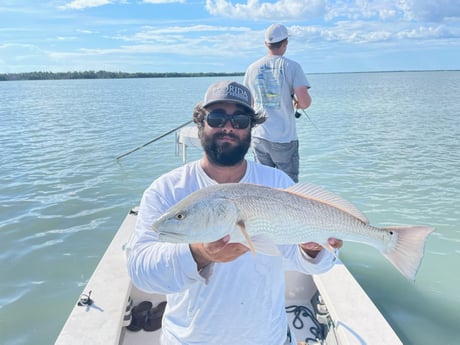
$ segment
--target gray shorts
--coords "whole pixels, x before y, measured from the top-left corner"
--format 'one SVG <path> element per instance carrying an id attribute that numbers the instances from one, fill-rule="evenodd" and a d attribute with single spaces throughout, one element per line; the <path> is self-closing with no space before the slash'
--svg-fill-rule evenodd
<path id="1" fill-rule="evenodd" d="M 298 140 L 292 141 L 288 143 L 281 143 L 271 142 L 260 138 L 252 137 L 252 148 L 254 156 L 256 162 L 283 170 L 288 175 L 292 178 L 294 182 L 298 182 L 299 168 L 299 144 Z"/>

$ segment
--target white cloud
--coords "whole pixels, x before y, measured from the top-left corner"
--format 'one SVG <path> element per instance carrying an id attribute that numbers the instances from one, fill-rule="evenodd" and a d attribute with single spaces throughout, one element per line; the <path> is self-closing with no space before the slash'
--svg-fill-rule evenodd
<path id="1" fill-rule="evenodd" d="M 115 39 L 126 41 L 149 43 L 162 43 L 193 40 L 200 39 L 200 34 L 213 34 L 210 36 L 203 36 L 203 40 L 211 40 L 220 33 L 223 33 L 228 35 L 232 32 L 236 33 L 249 32 L 250 29 L 243 27 L 239 27 L 200 25 L 194 25 L 190 26 L 182 26 L 160 27 L 149 27 L 151 26 L 144 27 L 138 32 L 132 35 L 120 35 L 115 37 Z M 222 39 L 220 35 L 218 39 Z"/>
<path id="2" fill-rule="evenodd" d="M 424 21 L 439 22 L 451 18 L 460 18 L 460 1 L 442 0 L 335 0 L 280 0 L 272 2 L 253 0 L 238 2 L 223 0 L 206 0 L 206 9 L 211 15 L 239 19 L 282 21 L 294 21 L 314 19 L 323 19 L 330 21 L 339 19 L 395 21 L 402 20 L 422 22 Z M 143 0 L 147 1 L 163 1 L 161 0 Z"/>
<path id="3" fill-rule="evenodd" d="M 280 20 L 295 20 L 306 19 L 321 16 L 325 13 L 325 0 L 281 0 L 274 2 L 260 2 L 257 0 L 249 0 L 245 3 L 238 3 L 234 5 L 231 1 L 219 0 L 206 0 L 206 9 L 211 15 L 242 19 L 256 19 L 254 20 L 264 19 L 273 21 Z"/>
<path id="4" fill-rule="evenodd" d="M 60 6 L 61 9 L 78 9 L 78 10 L 91 7 L 97 7 L 110 4 L 114 2 L 113 0 L 74 0 L 64 5 Z"/>
<path id="5" fill-rule="evenodd" d="M 459 39 L 460 33 L 455 34 L 450 28 L 444 25 L 438 25 L 434 26 L 423 26 L 412 29 L 405 30 L 401 31 L 396 34 L 397 37 L 403 39 L 421 39 L 425 40 L 429 39 L 448 38 L 452 38 Z"/>
<path id="6" fill-rule="evenodd" d="M 64 9 L 75 9 L 79 10 L 94 7 L 98 7 L 111 4 L 120 3 L 127 3 L 127 0 L 73 0 L 68 3 L 59 7 L 59 8 Z M 185 0 L 142 0 L 142 3 L 154 4 L 175 3 L 185 3 Z"/>
<path id="7" fill-rule="evenodd" d="M 91 30 L 83 29 L 77 29 L 76 31 L 83 34 L 94 34 L 95 32 Z"/>
<path id="8" fill-rule="evenodd" d="M 398 9 L 397 2 L 389 0 L 366 0 L 344 1 L 330 1 L 327 5 L 327 13 L 325 16 L 325 20 L 333 20 L 337 18 L 352 19 L 376 19 L 385 20 L 393 18 L 402 13 L 401 9 Z"/>
<path id="9" fill-rule="evenodd" d="M 0 50 L 13 49 L 19 48 L 24 49 L 36 50 L 37 48 L 35 45 L 31 44 L 10 43 L 5 43 L 7 44 L 0 44 Z"/>
<path id="10" fill-rule="evenodd" d="M 414 20 L 425 21 L 437 22 L 441 21 L 445 19 L 454 18 L 460 18 L 460 2 L 457 0 L 401 0 L 401 6 L 404 8 L 407 18 Z"/>
<path id="11" fill-rule="evenodd" d="M 144 0 L 141 2 L 151 4 L 157 4 L 174 3 L 185 3 L 185 0 Z"/>
<path id="12" fill-rule="evenodd" d="M 72 36 L 74 37 L 68 36 L 56 36 L 56 40 L 61 41 L 73 41 L 78 40 L 78 37 Z"/>
<path id="13" fill-rule="evenodd" d="M 332 1 L 327 3 L 327 13 L 325 17 L 326 20 L 332 20 L 336 18 L 359 19 L 377 19 L 385 21 L 388 20 L 404 20 L 422 22 L 426 21 L 437 22 L 447 19 L 460 17 L 460 2 L 448 0 L 401 0 L 397 1 L 391 0 L 354 0 L 350 1 L 342 0 Z"/>
<path id="14" fill-rule="evenodd" d="M 403 41 L 407 42 L 412 41 L 440 39 L 460 39 L 460 28 L 443 24 L 436 23 L 432 24 L 415 24 L 405 21 L 385 23 L 377 21 L 355 20 L 336 21 L 333 25 L 327 26 L 288 26 L 291 36 L 291 41 L 298 43 L 302 46 L 308 45 L 313 46 L 336 42 L 355 44 L 360 45 L 380 43 L 384 42 L 388 43 L 392 42 L 399 45 Z"/>

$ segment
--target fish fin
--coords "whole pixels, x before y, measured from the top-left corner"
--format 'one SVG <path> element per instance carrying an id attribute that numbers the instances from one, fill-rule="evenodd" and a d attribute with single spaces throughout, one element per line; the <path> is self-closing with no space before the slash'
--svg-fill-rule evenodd
<path id="1" fill-rule="evenodd" d="M 260 235 L 255 235 L 251 237 L 253 243 L 256 251 L 263 254 L 271 256 L 280 256 L 281 252 L 279 251 L 278 247 L 268 236 L 263 234 L 258 234 Z"/>
<path id="2" fill-rule="evenodd" d="M 326 204 L 336 208 L 353 216 L 361 221 L 366 224 L 369 224 L 369 221 L 365 215 L 354 205 L 340 196 L 329 191 L 320 186 L 314 184 L 308 183 L 297 183 L 285 189 L 285 191 L 294 194 Z"/>
<path id="3" fill-rule="evenodd" d="M 418 226 L 393 226 L 382 228 L 383 230 L 392 232 L 397 234 L 396 242 L 389 251 L 383 252 L 383 255 L 407 278 L 412 281 L 415 281 L 415 277 L 420 266 L 424 253 L 425 244 L 427 236 L 434 231 L 434 227 Z"/>
<path id="4" fill-rule="evenodd" d="M 247 245 L 255 257 L 256 253 L 256 250 L 253 243 L 246 230 L 246 228 L 244 222 L 245 221 L 239 220 L 237 223 L 246 241 L 245 246 L 247 243 Z"/>
<path id="5" fill-rule="evenodd" d="M 238 228 L 233 231 L 230 235 L 231 237 L 231 242 L 238 242 L 244 245 L 250 249 L 254 256 L 255 256 L 257 252 L 267 255 L 273 256 L 277 256 L 281 255 L 281 254 L 277 246 L 268 236 L 264 234 L 260 234 L 250 237 L 246 230 L 245 223 L 241 220 L 237 222 Z"/>

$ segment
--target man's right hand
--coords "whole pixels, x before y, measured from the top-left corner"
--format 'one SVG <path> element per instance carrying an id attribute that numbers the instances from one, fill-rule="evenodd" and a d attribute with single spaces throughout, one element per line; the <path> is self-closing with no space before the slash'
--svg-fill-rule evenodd
<path id="1" fill-rule="evenodd" d="M 216 241 L 208 243 L 194 243 L 189 245 L 192 255 L 194 259 L 197 264 L 197 269 L 200 270 L 213 262 L 228 262 L 234 260 L 243 254 L 250 250 L 241 243 L 228 243 L 230 240 L 230 236 L 228 235 Z"/>

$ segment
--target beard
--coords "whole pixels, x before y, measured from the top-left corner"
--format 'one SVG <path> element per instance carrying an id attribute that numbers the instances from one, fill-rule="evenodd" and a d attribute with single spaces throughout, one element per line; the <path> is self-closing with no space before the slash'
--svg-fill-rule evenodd
<path id="1" fill-rule="evenodd" d="M 206 154 L 210 161 L 215 164 L 221 166 L 232 166 L 242 161 L 249 149 L 251 141 L 251 133 L 249 130 L 248 133 L 241 141 L 239 137 L 232 133 L 217 133 L 211 136 L 203 134 L 201 138 L 201 143 Z M 238 141 L 236 146 L 229 142 L 225 142 L 218 144 L 216 140 L 224 136 L 228 136 Z"/>

